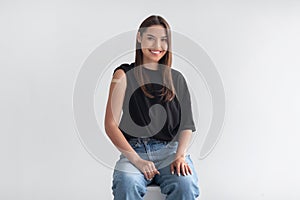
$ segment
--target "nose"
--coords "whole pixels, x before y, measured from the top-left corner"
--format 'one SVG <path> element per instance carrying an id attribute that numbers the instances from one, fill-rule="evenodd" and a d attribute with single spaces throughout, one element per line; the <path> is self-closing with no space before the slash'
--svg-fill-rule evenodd
<path id="1" fill-rule="evenodd" d="M 161 44 L 159 40 L 156 40 L 154 46 L 156 50 L 161 50 L 162 46 L 161 48 Z"/>

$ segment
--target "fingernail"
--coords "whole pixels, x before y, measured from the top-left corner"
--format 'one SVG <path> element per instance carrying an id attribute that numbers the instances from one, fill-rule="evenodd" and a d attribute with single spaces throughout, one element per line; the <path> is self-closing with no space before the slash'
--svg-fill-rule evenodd
<path id="1" fill-rule="evenodd" d="M 180 172 L 178 175 L 179 176 L 181 176 Z"/>
<path id="2" fill-rule="evenodd" d="M 170 172 L 173 174 L 171 175 L 174 175 L 174 171 Z"/>

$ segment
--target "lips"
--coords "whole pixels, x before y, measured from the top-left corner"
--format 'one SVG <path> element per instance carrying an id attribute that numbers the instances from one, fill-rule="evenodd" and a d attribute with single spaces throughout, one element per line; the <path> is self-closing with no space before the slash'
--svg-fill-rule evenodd
<path id="1" fill-rule="evenodd" d="M 158 54 L 162 52 L 158 50 L 150 50 L 151 53 Z"/>
<path id="2" fill-rule="evenodd" d="M 163 52 L 159 50 L 149 50 L 152 54 L 157 55 L 158 55 Z"/>

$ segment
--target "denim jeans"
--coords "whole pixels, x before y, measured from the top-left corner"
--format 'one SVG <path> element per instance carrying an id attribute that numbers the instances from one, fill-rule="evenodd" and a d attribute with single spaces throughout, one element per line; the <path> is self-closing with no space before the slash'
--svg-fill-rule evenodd
<path id="1" fill-rule="evenodd" d="M 114 198 L 114 200 L 142 200 L 147 190 L 147 186 L 153 183 L 159 185 L 163 194 L 167 195 L 166 200 L 195 200 L 199 195 L 199 191 L 197 174 L 194 168 L 193 163 L 189 154 L 185 158 L 192 171 L 192 175 L 179 176 L 175 173 L 174 175 L 171 174 L 170 165 L 174 160 L 178 144 L 178 142 L 174 141 L 170 142 L 147 138 L 136 138 L 129 140 L 129 143 L 142 159 L 148 160 L 153 162 L 161 174 L 155 176 L 152 180 L 147 180 L 142 172 L 138 169 L 121 153 L 120 158 L 116 163 L 113 175 L 113 183 L 112 187 Z"/>

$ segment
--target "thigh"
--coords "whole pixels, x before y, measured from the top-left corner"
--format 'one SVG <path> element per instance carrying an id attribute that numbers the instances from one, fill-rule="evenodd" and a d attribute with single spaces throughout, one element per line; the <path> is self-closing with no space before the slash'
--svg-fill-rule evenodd
<path id="1" fill-rule="evenodd" d="M 114 168 L 114 172 L 119 171 L 128 173 L 141 174 L 142 174 L 139 169 L 132 164 L 123 154 L 121 154 L 119 159 L 116 163 Z"/>
<path id="2" fill-rule="evenodd" d="M 167 195 L 166 200 L 193 200 L 197 198 L 199 196 L 200 192 L 198 184 L 198 180 L 196 171 L 195 171 L 193 163 L 189 156 L 190 155 L 186 156 L 186 161 L 190 167 L 192 171 L 192 175 L 188 175 L 184 176 L 183 175 L 179 176 L 176 174 L 171 174 L 170 166 L 168 166 L 160 170 L 160 174 L 155 180 L 158 185 L 160 185 L 161 191 L 162 193 Z"/>
<path id="3" fill-rule="evenodd" d="M 129 199 L 129 200 L 133 199 L 138 200 L 142 200 L 144 195 L 146 194 L 147 188 L 147 180 L 145 179 L 143 174 L 139 173 L 135 173 L 116 170 L 114 170 L 113 176 L 112 189 L 113 195 L 115 200 L 125 200 Z"/>
<path id="4" fill-rule="evenodd" d="M 179 176 L 176 174 L 171 174 L 170 165 L 167 166 L 159 170 L 160 171 L 160 175 L 157 175 L 154 180 L 158 185 L 160 185 L 162 190 L 167 186 L 173 183 L 179 183 L 183 184 L 194 185 L 194 186 L 198 185 L 198 177 L 196 172 L 192 161 L 189 154 L 186 157 L 186 161 L 187 163 L 190 167 L 192 171 L 192 175 L 188 175 L 184 176 L 183 175 Z"/>
<path id="5" fill-rule="evenodd" d="M 127 187 L 132 187 L 138 186 L 144 190 L 146 190 L 147 182 L 143 174 L 139 173 L 135 173 L 123 171 L 120 171 L 115 169 L 113 173 L 113 187 L 114 187 L 118 184 L 120 184 Z"/>
<path id="6" fill-rule="evenodd" d="M 134 187 L 138 187 L 143 193 L 146 190 L 147 182 L 146 178 L 144 176 L 139 170 L 139 169 L 134 166 L 125 156 L 121 155 L 119 160 L 116 163 L 113 174 L 113 189 L 116 190 L 120 190 L 117 188 L 123 188 L 126 192 L 126 188 L 131 191 Z"/>

